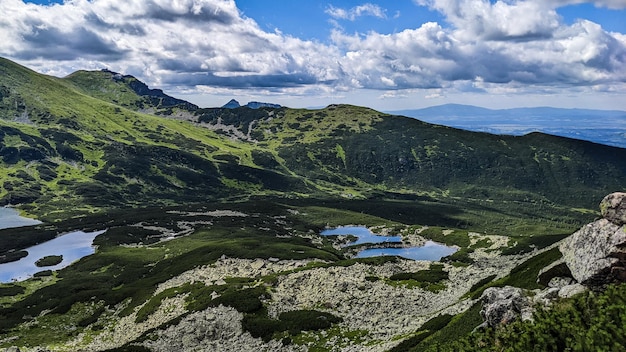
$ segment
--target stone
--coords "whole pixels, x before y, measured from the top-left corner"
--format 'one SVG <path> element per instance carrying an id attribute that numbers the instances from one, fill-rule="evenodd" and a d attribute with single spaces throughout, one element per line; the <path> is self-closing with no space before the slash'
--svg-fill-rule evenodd
<path id="1" fill-rule="evenodd" d="M 258 270 L 262 269 L 265 265 L 265 263 L 262 259 L 258 259 L 250 264 L 253 270 Z"/>
<path id="2" fill-rule="evenodd" d="M 533 298 L 533 302 L 546 306 L 549 306 L 557 297 L 558 299 L 558 294 L 561 288 L 551 287 L 537 293 Z"/>
<path id="3" fill-rule="evenodd" d="M 618 192 L 607 195 L 601 202 L 600 205 L 601 212 L 603 217 L 611 222 L 616 225 L 621 226 L 626 224 L 626 193 Z"/>
<path id="4" fill-rule="evenodd" d="M 574 283 L 574 280 L 570 277 L 553 277 L 549 282 L 547 286 L 550 288 L 556 288 L 560 289 L 563 287 L 570 285 Z"/>
<path id="5" fill-rule="evenodd" d="M 587 289 L 585 286 L 577 283 L 573 283 L 575 284 L 568 285 L 563 287 L 559 290 L 558 295 L 561 298 L 568 298 L 586 291 Z"/>
<path id="6" fill-rule="evenodd" d="M 504 287 L 491 287 L 485 290 L 481 298 L 483 305 L 480 314 L 484 321 L 481 327 L 496 327 L 500 325 L 509 323 L 518 319 L 522 319 L 527 320 L 532 318 L 532 307 L 531 302 L 525 294 L 523 289 L 509 286 Z"/>
<path id="7" fill-rule="evenodd" d="M 570 270 L 573 278 L 579 283 L 593 287 L 601 287 L 607 284 L 626 281 L 626 236 L 626 226 L 619 226 L 606 219 L 601 219 L 583 227 L 568 238 L 564 239 L 559 248 L 563 255 L 563 259 Z"/>

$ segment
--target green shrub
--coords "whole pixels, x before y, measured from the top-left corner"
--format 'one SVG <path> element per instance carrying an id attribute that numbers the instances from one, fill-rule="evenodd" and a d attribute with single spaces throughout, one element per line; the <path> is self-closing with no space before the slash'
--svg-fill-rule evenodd
<path id="1" fill-rule="evenodd" d="M 389 277 L 390 280 L 395 281 L 416 280 L 414 281 L 429 283 L 436 283 L 443 280 L 448 279 L 448 272 L 442 270 L 444 267 L 436 265 L 431 265 L 430 269 L 426 270 L 422 270 L 415 272 L 406 272 L 395 274 Z"/>
<path id="2" fill-rule="evenodd" d="M 279 320 L 281 321 L 283 330 L 288 330 L 291 335 L 295 335 L 303 331 L 312 331 L 330 328 L 332 324 L 341 322 L 342 319 L 329 313 L 321 312 L 313 310 L 297 310 L 281 313 L 279 316 Z"/>
<path id="3" fill-rule="evenodd" d="M 416 346 L 422 341 L 429 336 L 445 327 L 448 323 L 452 320 L 453 316 L 448 314 L 444 314 L 435 317 L 426 322 L 418 329 L 414 335 L 409 338 L 404 340 L 398 345 L 391 349 L 390 352 L 405 352 L 409 351 Z"/>
<path id="4" fill-rule="evenodd" d="M 63 256 L 61 255 L 49 255 L 51 256 L 46 256 L 36 261 L 35 264 L 38 267 L 42 267 L 53 266 L 59 264 L 63 261 Z"/>
<path id="5" fill-rule="evenodd" d="M 6 286 L 0 286 L 0 297 L 5 296 L 14 296 L 16 295 L 25 293 L 25 288 L 21 286 L 15 285 L 10 285 Z"/>
<path id="6" fill-rule="evenodd" d="M 474 333 L 460 340 L 440 347 L 441 351 L 622 351 L 626 350 L 626 284 L 609 286 L 603 293 L 588 292 L 571 298 L 562 300 L 553 305 L 550 309 L 539 309 L 534 316 L 534 322 L 524 322 L 518 321 L 494 330 L 490 329 Z"/>
<path id="7" fill-rule="evenodd" d="M 282 332 L 288 332 L 291 336 L 296 335 L 303 331 L 312 331 L 326 329 L 330 328 L 333 324 L 341 322 L 342 319 L 329 313 L 321 312 L 313 310 L 299 310 L 281 313 L 278 320 L 272 319 L 263 314 L 246 314 L 242 322 L 243 329 L 249 332 L 254 337 L 259 337 L 268 342 L 275 335 Z"/>

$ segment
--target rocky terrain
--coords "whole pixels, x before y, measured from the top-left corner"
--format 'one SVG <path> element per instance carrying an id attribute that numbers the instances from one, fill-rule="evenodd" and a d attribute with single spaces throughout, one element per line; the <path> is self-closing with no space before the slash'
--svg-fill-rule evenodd
<path id="1" fill-rule="evenodd" d="M 436 289 L 416 286 L 408 281 L 395 282 L 391 279 L 395 274 L 428 271 L 434 264 L 430 262 L 401 259 L 376 264 L 356 263 L 346 266 L 334 266 L 318 260 L 241 259 L 224 256 L 212 264 L 196 267 L 159 284 L 153 296 L 194 283 L 200 283 L 210 288 L 225 285 L 235 278 L 248 282 L 247 287 L 263 287 L 267 289 L 263 302 L 269 318 L 276 319 L 284 312 L 311 309 L 330 313 L 342 319 L 329 330 L 303 332 L 288 343 L 279 339 L 266 340 L 254 337 L 241 326 L 245 315 L 231 307 L 220 305 L 197 311 L 187 310 L 185 301 L 189 294 L 184 292 L 162 299 L 156 308 L 141 322 L 138 317 L 148 302 L 134 308 L 131 314 L 121 314 L 127 303 L 110 308 L 91 324 L 95 327 L 78 334 L 72 341 L 56 346 L 45 346 L 49 351 L 103 351 L 122 346 L 142 346 L 152 351 L 184 350 L 189 351 L 306 351 L 312 348 L 330 351 L 388 351 L 431 319 L 444 314 L 458 315 L 479 302 L 484 323 L 479 328 L 493 328 L 519 320 L 532 321 L 537 307 L 550 307 L 556 299 L 572 297 L 589 289 L 600 290 L 609 283 L 623 282 L 623 249 L 626 242 L 626 192 L 608 195 L 601 203 L 602 218 L 588 225 L 558 243 L 538 251 L 516 255 L 502 255 L 500 249 L 507 247 L 506 237 L 471 234 L 472 244 L 489 238 L 491 246 L 474 251 L 472 264 L 460 266 L 443 263 L 440 267 L 447 277 Z M 490 277 L 492 283 L 504 278 L 524 261 L 557 249 L 563 254 L 562 258 L 547 265 L 538 274 L 537 281 L 545 281 L 545 288 L 532 290 L 510 286 L 486 288 L 480 296 L 468 295 L 480 281 Z M 227 216 L 242 217 L 247 214 L 233 211 L 212 211 L 198 214 L 223 217 Z M 46 351 L 40 347 L 22 348 L 18 351 Z M 417 241 L 416 234 L 410 233 L 406 240 Z M 388 229 L 377 228 L 378 232 L 389 233 Z M 211 299 L 217 298 L 221 294 L 212 292 Z M 45 324 L 37 319 L 29 324 Z"/>
<path id="2" fill-rule="evenodd" d="M 607 195 L 600 203 L 602 218 L 585 226 L 557 244 L 563 258 L 542 269 L 537 280 L 546 282 L 547 288 L 531 292 L 513 286 L 488 288 L 482 295 L 483 309 L 480 314 L 485 318 L 484 326 L 496 327 L 502 324 L 506 324 L 517 319 L 532 320 L 532 314 L 537 306 L 546 307 L 559 298 L 568 298 L 588 290 L 602 291 L 609 284 L 626 283 L 626 193 L 617 192 Z"/>

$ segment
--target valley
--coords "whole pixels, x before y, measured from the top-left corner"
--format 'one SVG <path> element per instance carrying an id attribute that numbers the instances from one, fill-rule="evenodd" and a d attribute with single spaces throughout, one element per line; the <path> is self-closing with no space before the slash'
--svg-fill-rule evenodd
<path id="1" fill-rule="evenodd" d="M 538 133 L 510 136 L 464 131 L 350 105 L 332 105 L 316 111 L 273 106 L 222 108 L 202 108 L 149 88 L 134 77 L 107 71 L 80 71 L 63 78 L 42 75 L 5 59 L 0 59 L 0 205 L 17 208 L 22 215 L 42 222 L 31 226 L 0 229 L 0 259 L 11 263 L 25 249 L 73 231 L 99 232 L 93 241 L 95 252 L 60 270 L 43 270 L 27 280 L 0 284 L 0 347 L 29 351 L 150 351 L 189 350 L 374 351 L 443 350 L 468 337 L 481 322 L 481 295 L 486 288 L 512 286 L 527 289 L 540 298 L 550 288 L 536 280 L 541 271 L 563 257 L 557 246 L 575 231 L 598 217 L 597 204 L 606 194 L 626 189 L 626 149 Z M 399 236 L 401 246 L 416 246 L 431 241 L 456 249 L 437 261 L 413 260 L 395 256 L 356 257 L 358 252 L 373 245 L 344 246 L 346 239 L 319 235 L 322 230 L 351 225 L 364 227 L 380 234 Z"/>

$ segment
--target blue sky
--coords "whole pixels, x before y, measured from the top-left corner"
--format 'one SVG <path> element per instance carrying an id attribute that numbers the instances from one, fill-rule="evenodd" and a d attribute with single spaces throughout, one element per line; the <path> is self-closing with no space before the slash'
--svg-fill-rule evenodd
<path id="1" fill-rule="evenodd" d="M 252 100 L 268 101 L 294 107 L 324 106 L 330 103 L 348 103 L 368 106 L 381 110 L 417 108 L 448 103 L 470 104 L 493 108 L 545 106 L 612 109 L 626 110 L 626 0 L 504 0 L 401 0 L 377 1 L 333 0 L 324 1 L 254 0 L 108 0 L 39 1 L 1 0 L 0 35 L 7 39 L 0 43 L 0 55 L 47 74 L 62 76 L 77 70 L 106 68 L 133 75 L 153 86 L 203 106 L 218 106 L 233 98 L 244 102 Z"/>

